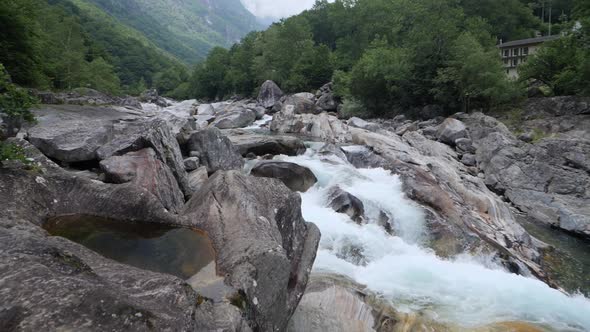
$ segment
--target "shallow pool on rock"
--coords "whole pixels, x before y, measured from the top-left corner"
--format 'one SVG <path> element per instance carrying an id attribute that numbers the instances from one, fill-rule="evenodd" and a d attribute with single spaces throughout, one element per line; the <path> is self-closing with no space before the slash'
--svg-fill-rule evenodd
<path id="1" fill-rule="evenodd" d="M 214 251 L 207 236 L 191 229 L 169 227 L 160 225 L 119 221 L 87 216 L 76 215 L 59 217 L 50 219 L 44 224 L 44 228 L 53 236 L 60 236 L 83 245 L 88 248 L 110 259 L 142 269 L 174 275 L 184 279 L 190 278 L 214 260 Z"/>

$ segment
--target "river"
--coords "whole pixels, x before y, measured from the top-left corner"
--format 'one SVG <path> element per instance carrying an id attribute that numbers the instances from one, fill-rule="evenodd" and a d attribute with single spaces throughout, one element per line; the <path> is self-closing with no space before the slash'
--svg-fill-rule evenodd
<path id="1" fill-rule="evenodd" d="M 590 300 L 579 294 L 568 295 L 549 287 L 541 281 L 509 273 L 486 257 L 478 257 L 465 254 L 449 259 L 442 259 L 426 246 L 427 233 L 422 209 L 405 197 L 399 177 L 383 169 L 356 169 L 346 161 L 334 156 L 327 157 L 316 153 L 321 144 L 310 143 L 306 154 L 295 157 L 279 156 L 274 159 L 293 162 L 310 168 L 319 180 L 308 192 L 302 194 L 302 210 L 305 219 L 318 225 L 322 233 L 319 251 L 314 267 L 314 272 L 330 272 L 346 276 L 364 285 L 391 303 L 393 307 L 403 312 L 418 312 L 435 320 L 467 328 L 508 321 L 521 321 L 560 331 L 590 331 Z M 336 185 L 360 199 L 364 203 L 368 224 L 358 225 L 346 215 L 335 212 L 327 206 L 328 189 Z M 390 235 L 377 225 L 378 216 L 383 210 L 392 222 L 395 236 Z M 361 149 L 364 147 L 348 147 L 348 149 Z"/>

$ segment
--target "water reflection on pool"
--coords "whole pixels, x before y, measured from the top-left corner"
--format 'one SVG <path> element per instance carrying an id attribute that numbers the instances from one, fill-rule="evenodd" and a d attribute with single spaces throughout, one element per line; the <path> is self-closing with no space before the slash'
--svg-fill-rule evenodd
<path id="1" fill-rule="evenodd" d="M 44 228 L 53 236 L 60 236 L 81 244 L 94 251 L 106 257 L 121 263 L 156 272 L 166 273 L 187 279 L 194 275 L 214 260 L 214 252 L 208 237 L 191 229 L 176 228 L 146 223 L 125 222 L 94 217 L 77 215 L 59 217 L 50 219 L 44 224 Z"/>

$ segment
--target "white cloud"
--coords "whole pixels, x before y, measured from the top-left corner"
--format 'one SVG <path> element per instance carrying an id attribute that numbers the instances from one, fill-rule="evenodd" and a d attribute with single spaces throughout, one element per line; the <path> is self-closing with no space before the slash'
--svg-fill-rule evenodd
<path id="1" fill-rule="evenodd" d="M 245 7 L 255 15 L 262 18 L 282 18 L 294 15 L 312 7 L 316 0 L 241 0 Z"/>

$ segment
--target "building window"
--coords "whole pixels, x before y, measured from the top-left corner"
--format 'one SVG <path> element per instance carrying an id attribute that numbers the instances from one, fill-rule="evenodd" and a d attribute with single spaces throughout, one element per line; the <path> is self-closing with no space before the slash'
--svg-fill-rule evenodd
<path id="1" fill-rule="evenodd" d="M 523 50 L 523 55 L 528 55 L 529 50 L 528 47 L 524 47 Z"/>
<path id="2" fill-rule="evenodd" d="M 505 50 L 504 52 L 504 56 L 507 57 L 509 56 L 509 50 Z"/>
<path id="3" fill-rule="evenodd" d="M 518 49 L 516 48 L 514 49 L 513 50 L 513 56 L 517 56 L 518 54 Z"/>
<path id="4" fill-rule="evenodd" d="M 504 59 L 504 64 L 507 65 L 508 65 L 508 59 Z"/>
<path id="5" fill-rule="evenodd" d="M 509 74 L 509 69 L 506 69 L 506 74 Z"/>

